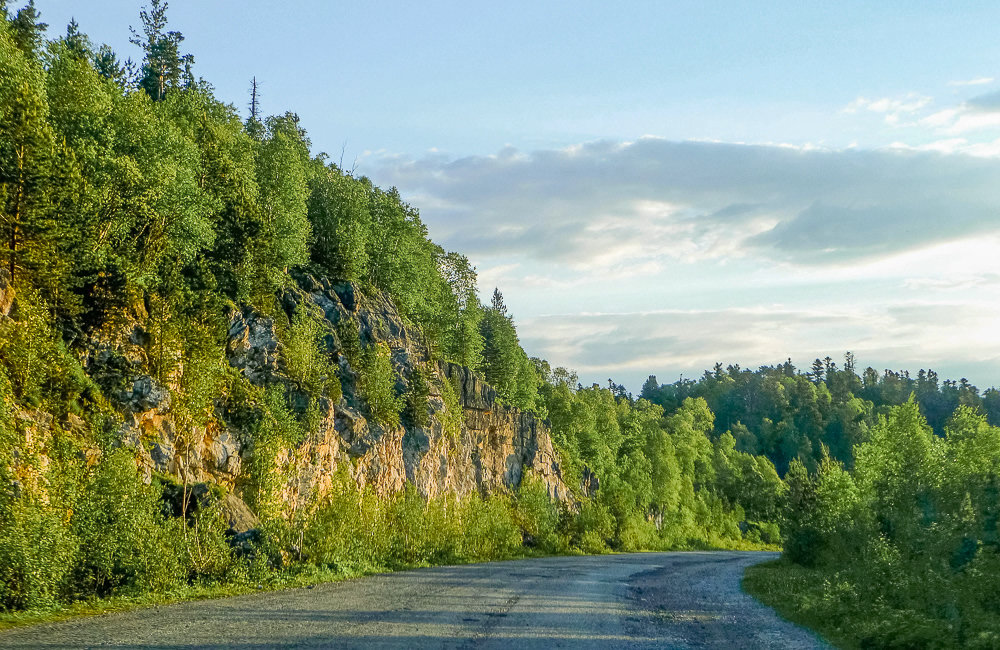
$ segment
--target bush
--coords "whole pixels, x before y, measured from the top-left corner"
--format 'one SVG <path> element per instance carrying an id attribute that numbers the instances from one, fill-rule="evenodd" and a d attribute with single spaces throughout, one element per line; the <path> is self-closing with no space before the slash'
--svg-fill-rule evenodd
<path id="1" fill-rule="evenodd" d="M 574 519 L 571 544 L 586 553 L 604 553 L 608 551 L 608 542 L 614 534 L 615 522 L 608 508 L 594 499 L 586 499 L 581 503 L 580 510 Z"/>
<path id="2" fill-rule="evenodd" d="M 473 561 L 486 561 L 508 557 L 521 547 L 521 534 L 515 522 L 510 498 L 501 494 L 496 494 L 484 499 L 473 493 L 463 501 L 462 520 L 464 535 L 462 546 L 462 558 Z"/>
<path id="3" fill-rule="evenodd" d="M 526 475 L 518 489 L 514 507 L 514 517 L 522 536 L 525 546 L 533 547 L 548 553 L 555 552 L 559 542 L 556 533 L 559 520 L 559 507 L 550 500 L 547 489 L 540 479 L 532 475 Z"/>
<path id="4" fill-rule="evenodd" d="M 68 591 L 69 577 L 78 549 L 78 542 L 66 524 L 67 512 L 44 504 L 34 497 L 6 494 L 0 498 L 0 609 L 38 609 L 54 606 Z"/>
<path id="5" fill-rule="evenodd" d="M 409 382 L 409 387 L 406 394 L 405 407 L 406 419 L 411 425 L 422 428 L 428 426 L 430 422 L 430 415 L 428 409 L 429 385 L 430 374 L 425 365 L 418 365 L 412 371 Z"/>
<path id="6" fill-rule="evenodd" d="M 324 341 L 327 331 L 318 316 L 303 305 L 295 313 L 282 343 L 282 355 L 288 375 L 300 389 L 311 395 L 326 394 L 334 403 L 339 402 L 341 395 L 341 386 L 336 371 L 336 367 L 331 360 Z"/>
<path id="7" fill-rule="evenodd" d="M 264 393 L 256 421 L 252 424 L 251 452 L 245 477 L 246 484 L 244 494 L 248 504 L 260 517 L 271 514 L 278 507 L 275 501 L 282 482 L 282 478 L 277 463 L 277 456 L 283 448 L 296 447 L 303 441 L 305 434 L 303 426 L 295 417 L 287 406 L 285 395 L 280 386 L 273 386 Z"/>
<path id="8" fill-rule="evenodd" d="M 184 554 L 182 564 L 190 582 L 217 583 L 221 584 L 229 580 L 234 569 L 235 555 L 226 535 L 228 526 L 217 505 L 213 504 L 207 507 L 196 509 L 184 531 Z"/>
<path id="9" fill-rule="evenodd" d="M 362 355 L 362 371 L 360 380 L 361 388 L 371 416 L 375 422 L 387 429 L 397 428 L 400 424 L 400 412 L 403 406 L 402 401 L 395 393 L 395 374 L 392 367 L 390 349 L 383 343 L 377 343 L 367 348 Z"/>
<path id="10" fill-rule="evenodd" d="M 73 531 L 79 540 L 79 551 L 74 569 L 75 588 L 81 596 L 135 595 L 144 591 L 161 591 L 177 584 L 183 572 L 180 556 L 183 541 L 180 521 L 166 520 L 161 513 L 158 493 L 150 486 L 144 485 L 139 478 L 134 459 L 125 449 L 107 453 L 87 481 L 73 517 Z"/>

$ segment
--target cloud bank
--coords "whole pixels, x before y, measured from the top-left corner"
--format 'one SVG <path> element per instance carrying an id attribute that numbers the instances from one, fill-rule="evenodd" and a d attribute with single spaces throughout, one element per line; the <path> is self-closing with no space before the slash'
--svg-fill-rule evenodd
<path id="1" fill-rule="evenodd" d="M 658 374 L 663 382 L 698 373 L 718 361 L 753 366 L 792 360 L 806 366 L 813 358 L 853 351 L 861 364 L 893 369 L 928 367 L 964 375 L 984 386 L 1000 383 L 1000 346 L 994 332 L 1000 310 L 1000 255 L 1000 158 L 902 147 L 873 150 L 818 148 L 691 141 L 680 143 L 646 136 L 633 142 L 596 141 L 567 148 L 526 153 L 509 148 L 492 155 L 452 158 L 436 153 L 420 159 L 391 156 L 366 159 L 364 169 L 377 183 L 396 185 L 422 212 L 437 242 L 465 253 L 480 267 L 484 286 L 508 288 L 526 351 L 579 371 L 585 382 L 611 377 L 637 388 L 648 373 Z M 961 112 L 991 111 L 992 95 L 962 105 Z"/>
<path id="2" fill-rule="evenodd" d="M 626 143 L 599 141 L 562 149 L 524 153 L 509 149 L 494 155 L 451 159 L 438 155 L 420 159 L 392 156 L 366 162 L 369 173 L 379 182 L 397 186 L 420 207 L 443 243 L 478 257 L 519 257 L 601 268 L 640 263 L 663 256 L 690 260 L 742 256 L 808 265 L 837 264 L 887 256 L 946 241 L 1000 231 L 1000 159 L 915 150 L 832 150 L 706 142 L 673 142 L 649 137 Z M 992 95 L 981 97 L 978 104 L 989 107 Z"/>

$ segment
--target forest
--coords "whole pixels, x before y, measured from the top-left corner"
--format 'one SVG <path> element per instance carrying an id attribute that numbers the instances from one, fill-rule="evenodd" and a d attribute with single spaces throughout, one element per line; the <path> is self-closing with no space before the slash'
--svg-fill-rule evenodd
<path id="1" fill-rule="evenodd" d="M 138 63 L 91 41 L 74 21 L 52 38 L 33 1 L 15 11 L 0 0 L 0 564 L 0 625 L 116 602 L 142 603 L 303 583 L 387 569 L 538 554 L 709 548 L 783 548 L 783 560 L 748 572 L 747 589 L 848 647 L 996 647 L 1000 642 L 1000 555 L 1000 392 L 920 372 L 856 369 L 854 357 L 817 359 L 805 372 L 786 362 L 753 370 L 718 364 L 699 379 L 660 385 L 652 375 L 636 397 L 617 384 L 583 386 L 574 372 L 526 354 L 500 289 L 485 303 L 471 261 L 434 243 L 415 206 L 317 152 L 295 113 L 264 117 L 251 94 L 248 115 L 218 99 L 167 20 L 167 2 L 153 0 L 140 13 L 131 40 L 143 53 Z M 307 277 L 331 278 L 374 299 L 382 295 L 424 342 L 432 361 L 466 367 L 494 388 L 501 403 L 547 423 L 570 498 L 558 500 L 529 474 L 515 489 L 460 495 L 422 495 L 412 484 L 388 497 L 358 484 L 344 466 L 327 494 L 290 513 L 279 505 L 274 458 L 311 435 L 318 403 L 358 406 L 373 423 L 414 434 L 427 425 L 430 363 L 395 384 L 390 357 L 380 344 L 340 330 L 335 353 L 316 316 L 289 311 L 283 299 Z M 226 490 L 216 485 L 192 501 L 174 476 L 140 473 L 135 443 L 122 438 L 123 396 L 140 375 L 166 388 L 179 432 L 222 426 L 238 431 L 249 447 L 239 491 L 260 523 L 249 534 L 233 535 L 217 508 Z M 230 313 L 263 313 L 277 325 L 286 391 L 257 386 L 226 360 Z M 98 343 L 126 319 L 140 324 L 141 359 L 104 354 Z"/>

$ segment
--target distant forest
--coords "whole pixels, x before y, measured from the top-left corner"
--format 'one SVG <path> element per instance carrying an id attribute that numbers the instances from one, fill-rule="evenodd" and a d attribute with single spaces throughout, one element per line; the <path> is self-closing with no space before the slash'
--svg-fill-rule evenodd
<path id="1" fill-rule="evenodd" d="M 737 450 L 768 456 L 783 475 L 792 460 L 798 459 L 814 470 L 826 451 L 831 458 L 853 467 L 853 446 L 866 440 L 871 426 L 892 407 L 904 404 L 913 397 L 922 415 L 938 436 L 944 436 L 946 423 L 960 405 L 982 412 L 991 426 L 1000 426 L 1000 391 L 992 387 L 982 392 L 966 380 L 941 380 L 933 370 L 919 370 L 914 378 L 909 371 L 885 370 L 881 373 L 868 366 L 858 375 L 853 354 L 847 351 L 841 368 L 829 357 L 814 360 L 809 370 L 801 371 L 788 359 L 783 364 L 750 370 L 736 365 L 716 365 L 697 380 L 680 380 L 672 384 L 660 385 L 652 375 L 642 387 L 639 397 L 672 411 L 688 398 L 703 398 L 715 415 L 715 436 L 728 431 L 734 436 Z M 612 389 L 620 396 L 627 395 L 626 391 L 612 382 Z"/>

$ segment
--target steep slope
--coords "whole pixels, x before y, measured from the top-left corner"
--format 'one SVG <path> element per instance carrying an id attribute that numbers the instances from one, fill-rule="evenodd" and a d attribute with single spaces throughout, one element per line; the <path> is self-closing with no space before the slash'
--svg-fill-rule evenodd
<path id="1" fill-rule="evenodd" d="M 358 286 L 302 274 L 292 288 L 284 290 L 279 299 L 290 320 L 303 311 L 317 315 L 325 355 L 335 364 L 342 388 L 340 399 L 306 394 L 290 376 L 278 323 L 247 306 L 231 309 L 226 346 L 227 364 L 251 385 L 283 392 L 291 404 L 310 405 L 311 426 L 301 443 L 280 447 L 274 457 L 281 511 L 291 513 L 322 497 L 330 488 L 338 469 L 344 466 L 360 486 L 370 486 L 382 496 L 398 491 L 409 481 L 426 497 L 516 488 L 529 471 L 542 481 L 552 499 L 570 499 L 545 421 L 501 403 L 495 390 L 469 369 L 448 362 L 432 361 L 422 335 L 404 322 L 389 299 L 379 292 L 364 293 Z M 246 528 L 251 520 L 239 498 L 248 483 L 248 466 L 255 442 L 245 423 L 227 408 L 227 395 L 217 396 L 214 416 L 205 427 L 182 427 L 171 399 L 171 388 L 141 371 L 156 352 L 140 314 L 90 340 L 84 368 L 97 378 L 117 368 L 130 376 L 124 387 L 112 400 L 122 419 L 114 437 L 133 451 L 148 481 L 155 475 L 170 477 L 181 483 L 225 486 L 227 516 L 233 528 Z M 428 417 L 423 427 L 405 418 L 397 427 L 373 420 L 366 403 L 358 359 L 353 366 L 340 336 L 356 327 L 360 350 L 382 345 L 390 354 L 395 394 L 405 396 L 418 368 L 428 369 L 426 406 Z M 45 418 L 36 418 L 42 428 Z"/>

